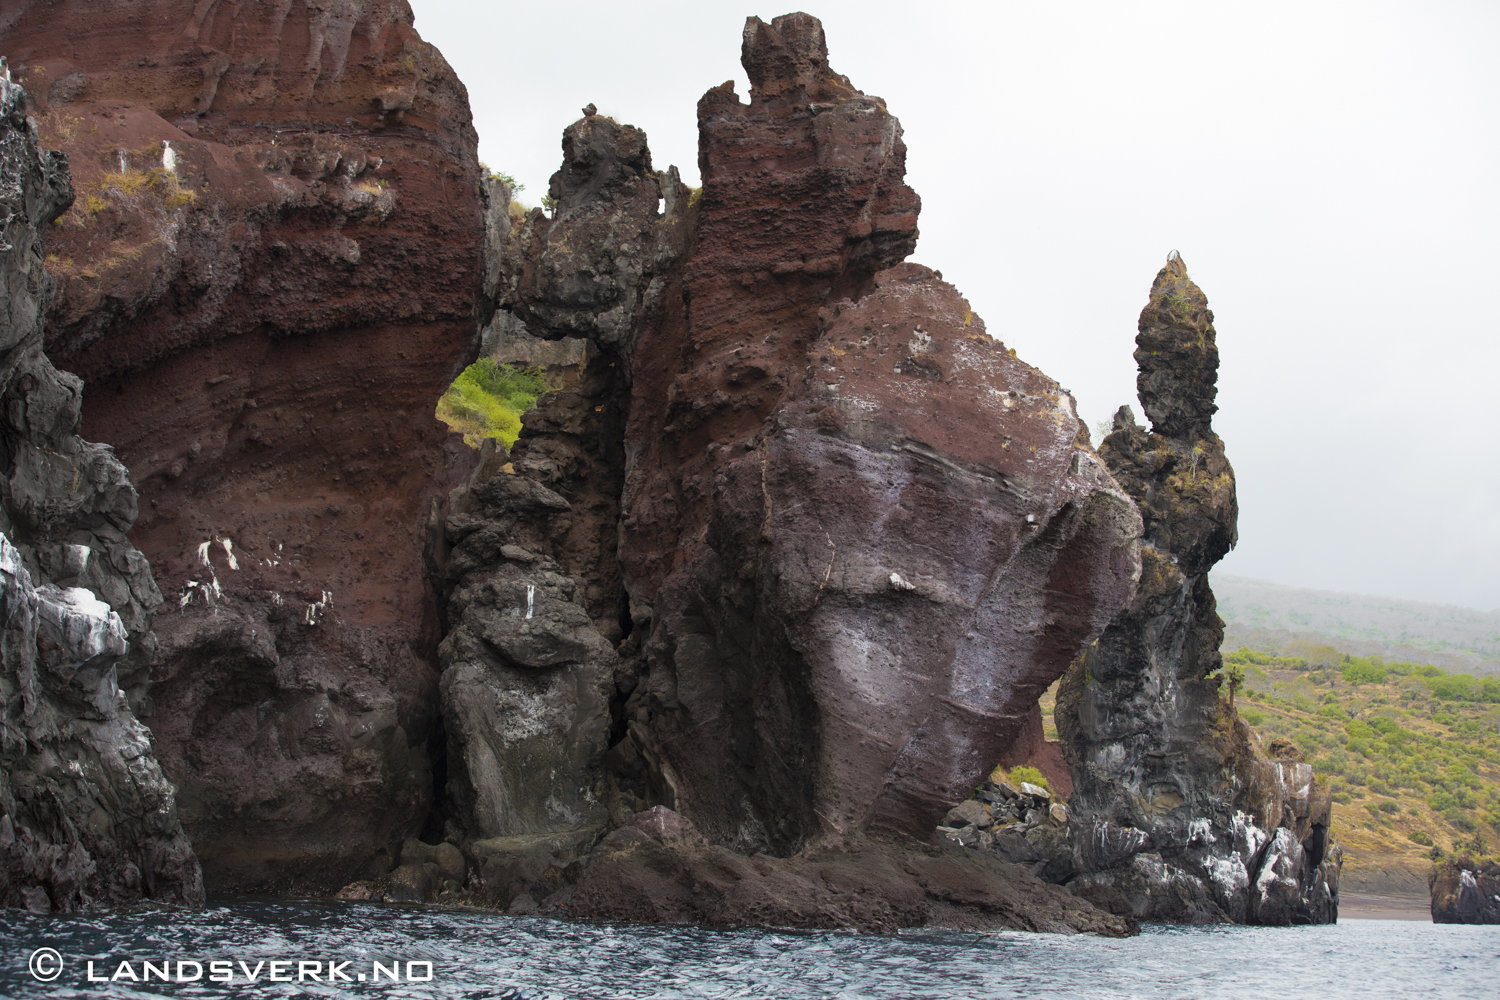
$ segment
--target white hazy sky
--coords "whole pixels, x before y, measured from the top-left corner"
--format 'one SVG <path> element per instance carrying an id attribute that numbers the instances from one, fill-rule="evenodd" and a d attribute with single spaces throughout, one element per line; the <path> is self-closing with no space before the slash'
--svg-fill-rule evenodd
<path id="1" fill-rule="evenodd" d="M 1238 474 L 1240 546 L 1220 565 L 1227 572 L 1292 584 L 1494 609 L 1500 606 L 1499 322 L 1493 298 L 1500 270 L 1500 3 L 1453 0 L 1329 2 L 865 2 L 806 5 L 825 24 L 832 65 L 866 93 L 882 96 L 906 129 L 909 182 L 924 198 L 916 260 L 944 271 L 1003 341 L 1072 391 L 1091 426 L 1134 398 L 1134 323 L 1167 251 L 1178 249 L 1214 307 L 1221 358 L 1218 429 Z M 423 38 L 439 46 L 468 86 L 484 160 L 525 183 L 524 201 L 539 199 L 560 160 L 560 133 L 586 103 L 647 131 L 656 167 L 678 164 L 687 183 L 697 185 L 695 104 L 705 90 L 732 77 L 742 97 L 749 89 L 738 61 L 743 18 L 795 11 L 705 0 L 523 3 L 411 0 Z"/>

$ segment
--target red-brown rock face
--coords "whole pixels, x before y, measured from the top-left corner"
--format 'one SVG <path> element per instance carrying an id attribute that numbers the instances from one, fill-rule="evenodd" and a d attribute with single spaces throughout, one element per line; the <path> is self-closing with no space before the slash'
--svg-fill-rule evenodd
<path id="1" fill-rule="evenodd" d="M 941 815 L 1030 733 L 1036 697 L 1129 598 L 1139 566 L 1139 516 L 1081 437 L 1072 399 L 989 336 L 961 296 L 934 271 L 901 261 L 915 247 L 918 197 L 903 181 L 905 150 L 896 118 L 829 68 L 819 22 L 798 14 L 746 25 L 743 60 L 754 89 L 746 105 L 725 84 L 699 102 L 702 191 L 694 251 L 684 266 L 685 315 L 648 326 L 635 344 L 620 552 L 634 620 L 645 629 L 645 679 L 625 707 L 631 747 L 614 758 L 645 761 L 662 776 L 662 797 L 719 844 L 780 852 L 851 831 L 877 829 L 928 837 Z"/>
<path id="2" fill-rule="evenodd" d="M 141 491 L 141 517 L 131 538 L 149 558 L 169 603 L 160 616 L 150 723 L 210 889 L 341 885 L 421 824 L 432 795 L 427 746 L 436 709 L 435 624 L 417 534 L 431 496 L 453 484 L 444 430 L 432 417 L 434 402 L 474 349 L 483 213 L 466 92 L 438 52 L 416 35 L 406 2 L 242 4 L 107 0 L 103 2 L 7 3 L 0 17 L 0 45 L 37 95 L 43 143 L 69 153 L 78 201 L 49 233 L 48 266 L 60 281 L 47 332 L 51 356 L 85 378 L 84 434 L 115 445 Z"/>

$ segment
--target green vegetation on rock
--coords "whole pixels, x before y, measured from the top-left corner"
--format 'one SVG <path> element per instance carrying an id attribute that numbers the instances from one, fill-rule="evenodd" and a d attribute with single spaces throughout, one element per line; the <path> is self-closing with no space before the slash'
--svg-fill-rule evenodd
<path id="1" fill-rule="evenodd" d="M 498 363 L 493 358 L 482 358 L 464 370 L 439 400 L 435 414 L 454 431 L 463 434 L 466 443 L 476 448 L 484 438 L 497 438 L 507 449 L 514 445 L 521 428 L 521 417 L 549 388 L 540 369 L 526 369 Z"/>
<path id="2" fill-rule="evenodd" d="M 1052 790 L 1047 779 L 1038 768 L 1027 766 L 1019 766 L 1010 770 L 1008 777 L 1002 768 L 996 768 L 990 777 L 990 781 L 997 782 L 1008 780 L 1011 785 L 1018 788 L 1023 781 L 1045 789 L 1050 793 Z"/>

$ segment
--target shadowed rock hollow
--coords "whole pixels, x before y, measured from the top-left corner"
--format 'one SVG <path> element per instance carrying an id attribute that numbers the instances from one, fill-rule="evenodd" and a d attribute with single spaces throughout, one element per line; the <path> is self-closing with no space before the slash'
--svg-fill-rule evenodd
<path id="1" fill-rule="evenodd" d="M 151 697 L 136 704 L 150 725 L 211 889 L 331 889 L 389 860 L 430 811 L 437 702 L 437 616 L 422 572 L 420 526 L 431 498 L 454 484 L 446 429 L 433 418 L 433 404 L 474 351 L 484 218 L 467 93 L 436 49 L 419 38 L 404 0 L 238 4 L 170 0 L 19 3 L 0 17 L 0 45 L 38 96 L 36 116 L 44 141 L 69 153 L 78 199 L 48 232 L 48 265 L 60 282 L 49 316 L 48 350 L 85 379 L 84 432 L 115 446 L 141 492 L 141 516 L 131 537 L 150 560 L 170 610 L 160 618 Z"/>
<path id="2" fill-rule="evenodd" d="M 1206 574 L 1236 543 L 1237 503 L 1232 469 L 1211 426 L 1219 356 L 1208 302 L 1175 252 L 1157 276 L 1138 324 L 1138 392 L 1153 430 L 1137 427 L 1128 407 L 1122 407 L 1098 451 L 1121 486 L 1138 502 L 1145 525 L 1140 583 L 1133 600 L 1069 671 L 1060 688 L 1054 717 L 1075 784 L 1069 807 L 1077 876 L 1069 888 L 1108 909 L 1148 920 L 1280 924 L 1331 922 L 1337 918 L 1339 851 L 1328 847 L 1331 795 L 1294 747 L 1272 745 L 1274 760 L 1220 694 L 1222 626 Z"/>
<path id="3" fill-rule="evenodd" d="M 77 436 L 83 384 L 73 375 L 56 370 L 43 352 L 43 319 L 55 286 L 43 267 L 41 235 L 73 200 L 66 156 L 38 149 L 26 95 L 0 57 L 0 411 L 0 718 L 0 907 L 24 907 L 39 913 L 151 899 L 192 905 L 203 902 L 203 886 L 197 860 L 179 821 L 172 790 L 152 750 L 151 735 L 133 714 L 130 695 L 141 697 L 155 640 L 149 628 L 161 598 L 148 563 L 125 537 L 137 515 L 137 494 L 110 448 Z"/>
<path id="4" fill-rule="evenodd" d="M 776 896 L 840 851 L 865 851 L 929 923 L 945 921 L 940 883 L 906 847 L 868 847 L 868 836 L 929 839 L 938 820 L 999 761 L 1040 750 L 1036 698 L 1129 599 L 1139 568 L 1139 515 L 1088 445 L 1068 394 L 1001 344 L 939 273 L 903 260 L 915 247 L 918 197 L 905 183 L 901 127 L 885 106 L 830 69 L 820 22 L 798 14 L 746 24 L 742 60 L 753 86 L 747 103 L 725 83 L 699 101 L 701 193 L 652 167 L 643 132 L 590 113 L 565 131 L 554 218 L 535 211 L 515 226 L 492 210 L 492 298 L 531 336 L 592 338 L 585 375 L 529 413 L 508 469 L 496 454 L 433 516 L 431 556 L 446 597 L 442 687 L 456 815 L 494 902 L 621 919 L 714 919 L 695 908 L 650 914 L 606 901 L 703 881 L 715 850 L 783 858 L 742 891 L 807 926 L 900 926 L 901 918 Z M 580 877 L 571 862 L 607 829 L 666 806 L 702 840 L 703 850 L 606 839 Z M 1093 928 L 1098 912 L 1027 876 L 1064 926 Z M 981 884 L 1026 876 L 1007 866 L 969 859 Z M 500 724 L 534 701 L 548 705 L 547 726 Z M 1025 926 L 1002 902 L 985 926 Z M 658 848 L 677 860 L 653 865 Z"/>

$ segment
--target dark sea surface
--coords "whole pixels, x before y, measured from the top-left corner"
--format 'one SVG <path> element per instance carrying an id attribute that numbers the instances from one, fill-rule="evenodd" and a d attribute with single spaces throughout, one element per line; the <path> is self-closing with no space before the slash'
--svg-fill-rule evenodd
<path id="1" fill-rule="evenodd" d="M 0 995 L 7 997 L 235 997 L 334 996 L 543 1000 L 757 997 L 773 1000 L 939 998 L 1316 998 L 1444 997 L 1448 1000 L 1500 997 L 1500 928 L 1365 919 L 1309 929 L 1149 927 L 1133 940 L 1017 933 L 910 932 L 899 936 L 625 927 L 577 924 L 488 913 L 357 904 L 234 901 L 194 911 L 148 908 L 102 915 L 42 917 L 0 910 Z M 87 981 L 89 960 L 95 976 L 108 979 L 125 968 L 141 977 L 148 961 L 177 978 L 179 961 L 200 963 L 204 978 L 194 982 Z M 32 953 L 47 946 L 61 956 L 61 973 L 41 983 L 28 970 Z M 207 982 L 213 961 L 231 962 L 232 982 Z M 45 953 L 36 959 L 43 974 L 52 974 L 57 964 Z M 331 961 L 349 981 L 326 982 Z"/>

